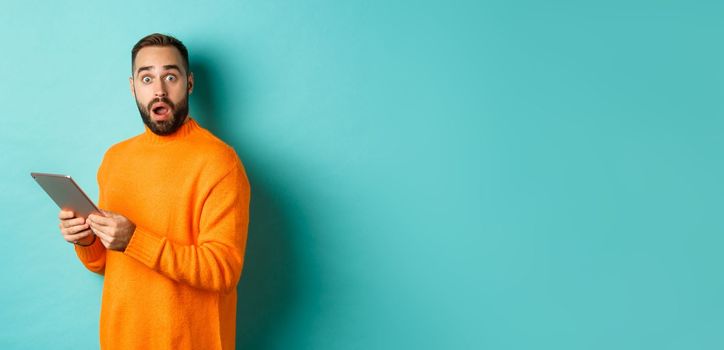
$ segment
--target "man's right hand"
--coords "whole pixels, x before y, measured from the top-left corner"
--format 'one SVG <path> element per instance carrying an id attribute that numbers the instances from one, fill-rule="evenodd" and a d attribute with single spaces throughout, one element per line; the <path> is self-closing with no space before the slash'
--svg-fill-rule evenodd
<path id="1" fill-rule="evenodd" d="M 70 243 L 78 243 L 82 245 L 89 245 L 93 240 L 93 233 L 89 225 L 84 218 L 77 218 L 72 211 L 61 210 L 58 217 L 60 221 L 59 227 L 64 239 Z"/>

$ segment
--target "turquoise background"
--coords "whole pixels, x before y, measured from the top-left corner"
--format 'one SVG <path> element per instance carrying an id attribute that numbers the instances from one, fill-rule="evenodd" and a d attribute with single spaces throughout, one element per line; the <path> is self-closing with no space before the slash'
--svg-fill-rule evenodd
<path id="1" fill-rule="evenodd" d="M 0 349 L 95 349 L 102 278 L 85 270 L 57 230 L 57 208 L 31 179 L 30 171 L 69 173 L 96 199 L 95 173 L 106 148 L 144 130 L 128 87 L 131 47 L 141 36 L 158 31 L 178 36 L 189 48 L 198 86 L 191 99 L 191 114 L 238 151 L 252 182 L 251 222 L 246 264 L 239 290 L 237 345 L 243 349 L 724 349 L 723 206 L 724 193 L 722 84 L 724 77 L 724 3 L 713 1 L 379 1 L 157 1 L 119 3 L 4 1 L 0 6 L 0 145 L 1 241 Z"/>

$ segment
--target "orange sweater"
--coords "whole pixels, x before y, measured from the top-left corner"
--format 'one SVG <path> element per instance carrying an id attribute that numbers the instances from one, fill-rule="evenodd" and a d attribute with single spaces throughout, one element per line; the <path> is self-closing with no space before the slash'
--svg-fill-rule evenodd
<path id="1" fill-rule="evenodd" d="M 112 146 L 106 153 L 98 171 L 99 207 L 122 214 L 136 224 L 136 231 L 124 252 L 106 250 L 99 240 L 89 247 L 75 246 L 78 257 L 89 270 L 105 275 L 100 318 L 100 343 L 102 349 L 234 349 L 237 294 L 236 287 L 241 274 L 247 234 L 250 187 L 242 164 L 233 150 L 190 118 L 176 133 L 168 136 L 156 136 L 147 127 L 144 133 Z"/>

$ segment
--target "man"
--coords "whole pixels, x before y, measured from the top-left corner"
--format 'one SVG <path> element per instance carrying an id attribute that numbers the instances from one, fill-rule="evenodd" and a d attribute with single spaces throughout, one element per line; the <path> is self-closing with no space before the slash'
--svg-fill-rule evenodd
<path id="1" fill-rule="evenodd" d="M 189 69 L 187 48 L 171 36 L 152 34 L 141 39 L 132 49 L 132 76 L 128 79 L 145 127 L 144 133 L 114 145 L 105 154 L 97 175 L 99 187 L 99 205 L 104 215 L 90 215 L 87 219 L 75 218 L 73 212 L 61 211 L 59 215 L 61 232 L 65 240 L 75 244 L 75 250 L 81 262 L 90 270 L 105 275 L 100 320 L 100 346 L 105 349 L 234 349 L 237 289 L 242 267 L 247 234 L 250 187 L 242 164 L 233 149 L 199 126 L 188 114 L 188 96 L 193 91 L 194 78 Z"/>

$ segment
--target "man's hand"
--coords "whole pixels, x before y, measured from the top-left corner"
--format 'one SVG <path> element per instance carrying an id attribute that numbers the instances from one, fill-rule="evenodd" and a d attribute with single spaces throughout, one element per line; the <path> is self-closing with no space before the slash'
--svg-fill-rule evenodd
<path id="1" fill-rule="evenodd" d="M 85 219 L 75 217 L 74 212 L 66 210 L 61 210 L 58 216 L 60 220 L 59 228 L 65 240 L 70 243 L 78 243 L 82 245 L 88 245 L 93 239 L 93 233 Z"/>
<path id="2" fill-rule="evenodd" d="M 87 222 L 92 230 L 98 237 L 106 248 L 119 251 L 124 251 L 131 239 L 136 227 L 134 223 L 122 215 L 105 210 L 101 210 L 105 216 L 94 214 L 89 215 Z"/>

